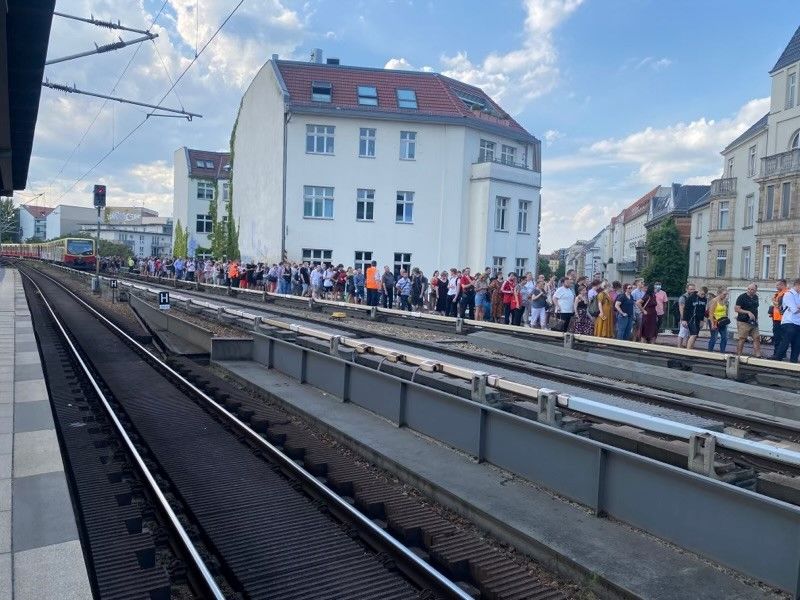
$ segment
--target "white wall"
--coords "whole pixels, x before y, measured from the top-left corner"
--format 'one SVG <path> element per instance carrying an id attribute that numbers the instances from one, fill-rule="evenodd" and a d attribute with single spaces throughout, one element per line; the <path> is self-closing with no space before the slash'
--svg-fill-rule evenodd
<path id="1" fill-rule="evenodd" d="M 53 239 L 65 235 L 76 233 L 81 230 L 81 224 L 95 222 L 96 224 L 97 216 L 97 210 L 94 208 L 64 205 L 59 205 L 46 217 L 47 227 L 47 239 Z"/>
<path id="2" fill-rule="evenodd" d="M 710 222 L 709 219 L 710 209 L 707 204 L 704 208 L 691 211 L 691 226 L 689 242 L 689 270 L 688 272 L 689 280 L 706 278 L 708 274 L 707 270 L 708 266 L 708 234 Z M 695 254 L 699 255 L 699 263 L 695 273 Z"/>
<path id="3" fill-rule="evenodd" d="M 788 150 L 791 138 L 800 128 L 800 63 L 795 63 L 778 71 L 772 75 L 772 87 L 770 116 L 768 121 L 769 135 L 768 155 L 777 154 Z M 787 78 L 788 73 L 796 73 L 797 81 L 795 92 L 795 103 L 793 107 L 786 108 Z"/>
<path id="4" fill-rule="evenodd" d="M 174 242 L 174 228 L 180 219 L 181 227 L 186 227 L 188 208 L 189 186 L 187 156 L 187 150 L 184 146 L 174 151 L 173 168 L 173 234 L 172 238 Z"/>

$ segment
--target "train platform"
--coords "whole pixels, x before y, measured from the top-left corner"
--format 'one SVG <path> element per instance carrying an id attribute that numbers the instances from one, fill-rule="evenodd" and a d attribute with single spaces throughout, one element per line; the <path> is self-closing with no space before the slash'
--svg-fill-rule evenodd
<path id="1" fill-rule="evenodd" d="M 330 395 L 255 362 L 236 360 L 214 360 L 213 365 L 226 371 L 239 382 L 266 393 L 358 452 L 373 463 L 395 474 L 442 504 L 472 520 L 477 519 L 494 534 L 514 541 L 516 546 L 543 564 L 588 584 L 602 597 L 631 597 L 660 600 L 773 598 L 777 596 L 704 559 L 612 519 L 598 518 L 584 507 L 568 501 L 487 463 L 482 463 L 406 428 L 399 428 L 390 422 L 352 403 L 343 403 Z"/>
<path id="2" fill-rule="evenodd" d="M 50 402 L 20 275 L 16 270 L 0 266 L 0 598 L 15 600 L 31 600 L 45 598 L 84 600 L 93 597 L 51 410 Z"/>

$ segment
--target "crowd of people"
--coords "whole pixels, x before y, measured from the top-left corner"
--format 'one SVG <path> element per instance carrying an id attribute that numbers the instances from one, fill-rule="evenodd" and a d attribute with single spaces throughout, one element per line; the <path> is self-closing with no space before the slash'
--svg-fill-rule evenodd
<path id="1" fill-rule="evenodd" d="M 375 260 L 361 268 L 340 265 L 285 262 L 279 264 L 247 263 L 231 260 L 150 257 L 146 259 L 103 259 L 103 266 L 110 270 L 126 268 L 145 276 L 168 278 L 285 294 L 407 310 L 423 311 L 456 317 L 654 344 L 663 328 L 668 308 L 668 297 L 659 281 L 648 283 L 639 278 L 630 283 L 578 276 L 571 270 L 562 278 L 495 272 L 489 268 L 474 274 L 468 268 L 435 270 L 429 278 L 417 267 L 395 271 L 388 266 L 380 268 Z M 714 295 L 706 288 L 689 283 L 677 303 L 678 347 L 695 349 L 701 330 L 709 330 L 709 337 L 703 349 L 726 353 L 730 323 L 729 290 L 720 287 Z M 774 359 L 782 360 L 791 346 L 790 360 L 797 363 L 800 346 L 800 279 L 790 289 L 784 280 L 779 280 L 769 313 L 773 323 Z M 737 328 L 737 354 L 742 355 L 747 339 L 752 340 L 753 354 L 761 357 L 757 286 L 753 283 L 735 300 L 734 311 Z"/>

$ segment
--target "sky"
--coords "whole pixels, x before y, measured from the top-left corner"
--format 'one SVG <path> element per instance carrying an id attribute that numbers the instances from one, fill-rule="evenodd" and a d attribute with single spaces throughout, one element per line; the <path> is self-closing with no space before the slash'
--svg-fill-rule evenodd
<path id="1" fill-rule="evenodd" d="M 27 189 L 14 195 L 17 203 L 91 205 L 91 188 L 96 182 L 108 185 L 108 204 L 143 206 L 171 215 L 173 152 L 181 146 L 226 151 L 241 97 L 258 69 L 272 54 L 305 61 L 316 46 L 345 64 L 406 69 L 431 69 L 483 88 L 543 143 L 541 249 L 546 252 L 592 236 L 618 212 L 657 185 L 708 182 L 722 173 L 721 149 L 768 111 L 769 71 L 800 23 L 796 0 L 771 0 L 768 8 L 748 0 L 497 0 L 488 3 L 471 0 L 246 0 L 196 60 L 195 57 L 240 0 L 57 0 L 56 11 L 118 22 L 159 34 L 156 40 L 117 51 L 46 66 L 47 81 L 156 104 L 185 71 L 163 104 L 204 115 L 194 119 L 148 117 L 146 109 L 43 88 Z M 62 57 L 139 34 L 111 31 L 55 16 L 47 59 Z"/>

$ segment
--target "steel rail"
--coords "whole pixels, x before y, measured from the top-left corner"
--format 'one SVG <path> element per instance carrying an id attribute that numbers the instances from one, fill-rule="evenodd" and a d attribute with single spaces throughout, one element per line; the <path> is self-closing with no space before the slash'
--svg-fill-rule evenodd
<path id="1" fill-rule="evenodd" d="M 22 273 L 31 283 L 38 293 L 69 348 L 96 393 L 119 435 L 124 442 L 127 450 L 134 460 L 139 470 L 146 480 L 152 492 L 177 535 L 185 551 L 200 574 L 202 583 L 206 588 L 205 592 L 217 600 L 224 600 L 225 596 L 219 588 L 208 568 L 159 487 L 154 477 L 147 467 L 142 457 L 131 440 L 92 373 L 90 369 L 73 343 L 63 325 L 38 285 L 27 273 Z"/>
<path id="2" fill-rule="evenodd" d="M 425 578 L 441 593 L 462 600 L 471 600 L 471 596 L 362 514 L 327 486 L 319 481 L 279 449 L 226 409 L 187 379 L 168 365 L 60 282 L 43 273 L 39 273 L 62 289 L 113 330 L 129 344 L 145 355 L 163 371 L 189 389 L 210 408 L 234 426 L 249 439 L 279 462 L 281 466 L 306 485 L 318 493 L 339 510 L 377 539 L 381 543 L 395 552 L 398 558 L 411 568 L 423 573 Z"/>

